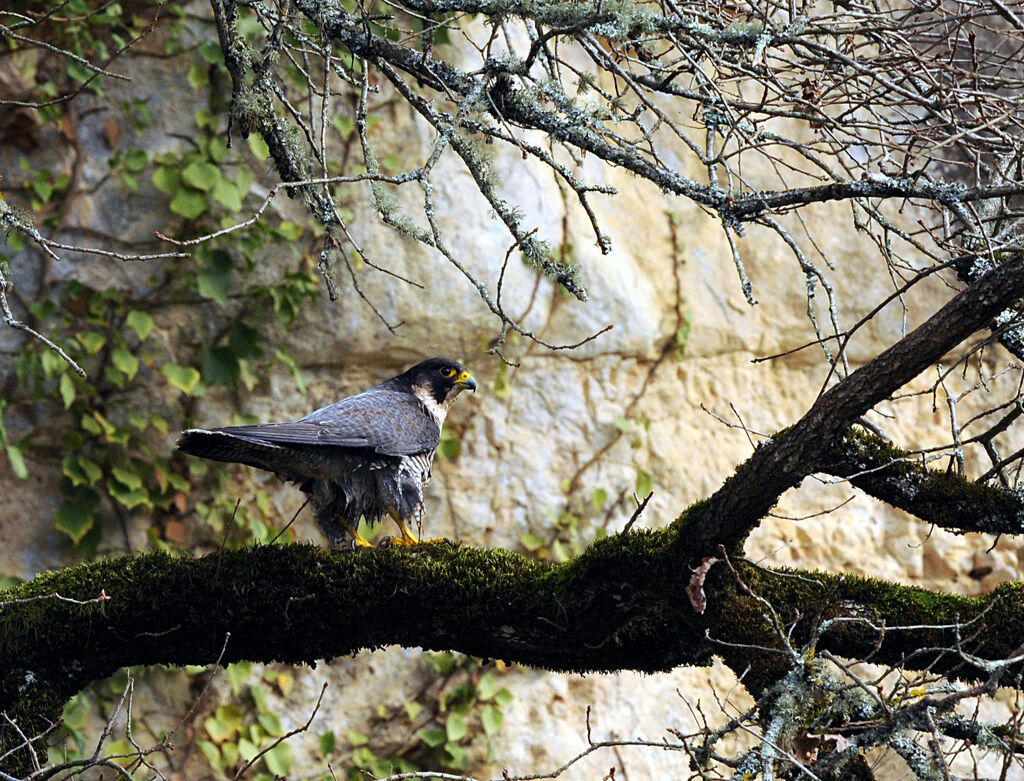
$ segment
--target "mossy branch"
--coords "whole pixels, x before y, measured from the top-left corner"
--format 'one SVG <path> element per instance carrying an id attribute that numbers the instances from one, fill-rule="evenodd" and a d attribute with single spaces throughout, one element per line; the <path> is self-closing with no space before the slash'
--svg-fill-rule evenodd
<path id="1" fill-rule="evenodd" d="M 825 456 L 821 469 L 825 473 L 849 479 L 852 484 L 869 495 L 945 529 L 960 533 L 972 532 L 1021 534 L 1024 530 L 1024 496 L 1015 490 L 972 482 L 959 475 L 929 469 L 912 455 L 879 436 L 860 429 L 851 429 Z"/>
<path id="2" fill-rule="evenodd" d="M 42 718 L 56 719 L 61 703 L 90 682 L 129 665 L 208 663 L 220 656 L 223 664 L 242 659 L 308 664 L 386 645 L 446 649 L 563 671 L 668 670 L 680 665 L 707 665 L 715 652 L 741 666 L 744 654 L 764 655 L 758 648 L 781 647 L 777 633 L 765 619 L 765 605 L 747 590 L 768 601 L 784 622 L 795 622 L 793 638 L 811 637 L 815 617 L 863 618 L 825 633 L 819 644 L 842 656 L 921 667 L 967 679 L 983 675 L 948 650 L 955 647 L 955 624 L 987 660 L 1005 658 L 1024 641 L 1024 584 L 1014 583 L 983 599 L 969 599 L 855 577 L 802 573 L 798 577 L 741 565 L 737 579 L 725 565 L 715 565 L 705 585 L 709 610 L 698 616 L 685 593 L 692 575 L 673 552 L 685 529 L 623 534 L 595 543 L 576 559 L 561 565 L 542 563 L 499 549 L 486 550 L 439 544 L 412 549 L 382 548 L 342 553 L 305 545 L 258 547 L 184 559 L 153 553 L 83 564 L 39 577 L 0 595 L 0 709 L 27 725 Z M 918 629 L 895 632 L 892 627 L 914 625 Z"/>

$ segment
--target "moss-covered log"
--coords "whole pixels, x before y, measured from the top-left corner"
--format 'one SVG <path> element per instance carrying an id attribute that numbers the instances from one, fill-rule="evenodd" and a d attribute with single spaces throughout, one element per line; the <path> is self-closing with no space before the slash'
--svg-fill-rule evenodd
<path id="1" fill-rule="evenodd" d="M 675 542 L 688 534 L 684 525 L 656 532 L 635 532 L 594 543 L 582 556 L 560 566 L 537 562 L 512 553 L 439 544 L 412 549 L 382 548 L 343 553 L 301 544 L 219 552 L 199 558 L 146 554 L 84 564 L 44 575 L 0 595 L 0 707 L 30 735 L 58 716 L 62 702 L 89 683 L 127 665 L 229 662 L 241 659 L 308 663 L 392 644 L 458 651 L 552 669 L 578 671 L 667 670 L 680 665 L 705 665 L 716 652 L 741 671 L 753 655 L 772 676 L 761 648 L 781 645 L 760 603 L 745 587 L 771 603 L 783 621 L 796 623 L 793 636 L 798 643 L 810 635 L 814 617 L 860 616 L 879 626 L 949 626 L 971 622 L 972 647 L 991 660 L 1007 656 L 1024 641 L 1024 585 L 1014 583 L 983 599 L 968 599 L 854 577 L 804 573 L 799 577 L 740 565 L 740 581 L 724 564 L 713 567 L 705 585 L 709 610 L 698 616 L 685 592 L 692 573 L 675 553 Z M 953 648 L 957 639 L 951 628 L 879 632 L 866 624 L 840 624 L 819 643 L 839 655 L 930 669 L 966 679 L 985 677 L 954 654 L 922 653 L 921 648 Z M 8 727 L 2 739 L 8 747 L 18 738 Z M 79 605 L 51 595 L 87 602 Z"/>

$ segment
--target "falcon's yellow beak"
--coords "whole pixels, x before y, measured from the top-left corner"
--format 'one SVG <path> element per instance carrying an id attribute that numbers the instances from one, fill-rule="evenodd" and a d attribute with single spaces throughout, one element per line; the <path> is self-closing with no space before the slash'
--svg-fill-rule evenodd
<path id="1" fill-rule="evenodd" d="M 469 371 L 463 371 L 458 377 L 455 384 L 460 387 L 471 391 L 475 391 L 477 387 L 477 384 L 474 378 Z"/>

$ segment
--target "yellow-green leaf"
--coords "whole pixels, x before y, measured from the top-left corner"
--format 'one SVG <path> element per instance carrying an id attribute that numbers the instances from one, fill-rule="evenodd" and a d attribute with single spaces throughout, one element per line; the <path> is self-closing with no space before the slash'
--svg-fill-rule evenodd
<path id="1" fill-rule="evenodd" d="M 151 332 L 154 325 L 154 321 L 151 315 L 143 311 L 137 310 L 133 310 L 128 313 L 126 321 L 128 325 L 136 334 L 141 342 L 145 340 Z"/>
<path id="2" fill-rule="evenodd" d="M 283 732 L 282 725 L 280 719 L 275 713 L 269 712 L 259 714 L 257 718 L 267 735 L 274 737 L 280 736 Z"/>
<path id="3" fill-rule="evenodd" d="M 171 195 L 177 193 L 181 186 L 181 177 L 178 169 L 171 166 L 160 166 L 153 173 L 151 180 L 156 188 L 167 195 Z"/>
<path id="4" fill-rule="evenodd" d="M 481 713 L 481 721 L 484 731 L 488 736 L 492 736 L 499 731 L 503 723 L 503 714 L 500 708 L 494 705 L 489 704 L 484 707 Z"/>
<path id="5" fill-rule="evenodd" d="M 101 334 L 90 331 L 77 336 L 78 340 L 83 346 L 88 354 L 93 355 L 99 352 L 105 344 L 106 340 Z"/>
<path id="6" fill-rule="evenodd" d="M 447 720 L 445 729 L 448 742 L 457 742 L 467 735 L 468 729 L 465 718 L 460 712 L 452 712 Z"/>
<path id="7" fill-rule="evenodd" d="M 134 377 L 139 367 L 138 359 L 124 347 L 118 347 L 111 353 L 111 361 L 115 367 L 130 379 Z"/>
<path id="8" fill-rule="evenodd" d="M 290 771 L 292 759 L 290 746 L 286 743 L 281 743 L 266 752 L 263 758 L 268 770 L 277 777 L 285 777 Z"/>
<path id="9" fill-rule="evenodd" d="M 192 393 L 200 379 L 200 374 L 198 370 L 193 367 L 185 367 L 172 363 L 165 363 L 161 369 L 161 373 L 165 376 L 171 385 L 188 394 Z"/>
<path id="10" fill-rule="evenodd" d="M 181 188 L 176 193 L 170 204 L 170 208 L 173 212 L 182 216 L 188 219 L 195 219 L 205 211 L 207 207 L 207 202 L 205 196 L 201 193 L 195 190 L 186 188 Z"/>
<path id="11" fill-rule="evenodd" d="M 182 172 L 182 180 L 187 184 L 200 190 L 207 191 L 212 189 L 221 178 L 219 169 L 211 163 L 203 161 L 195 161 L 187 166 Z"/>
<path id="12" fill-rule="evenodd" d="M 13 445 L 8 445 L 6 451 L 12 470 L 17 477 L 23 480 L 28 479 L 28 472 L 22 451 L 17 447 Z"/>
<path id="13" fill-rule="evenodd" d="M 73 381 L 67 372 L 61 375 L 59 383 L 59 390 L 66 409 L 70 408 L 76 396 L 76 392 Z"/>

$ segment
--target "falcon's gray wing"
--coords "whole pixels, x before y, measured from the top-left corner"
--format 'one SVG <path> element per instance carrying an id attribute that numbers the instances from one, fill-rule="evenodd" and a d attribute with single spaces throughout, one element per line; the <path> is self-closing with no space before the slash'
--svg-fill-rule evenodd
<path id="1" fill-rule="evenodd" d="M 377 387 L 322 408 L 297 421 L 288 423 L 273 423 L 223 428 L 217 430 L 239 437 L 280 444 L 370 448 L 383 455 L 401 456 L 432 451 L 440 443 L 440 428 L 416 397 L 409 393 Z"/>

